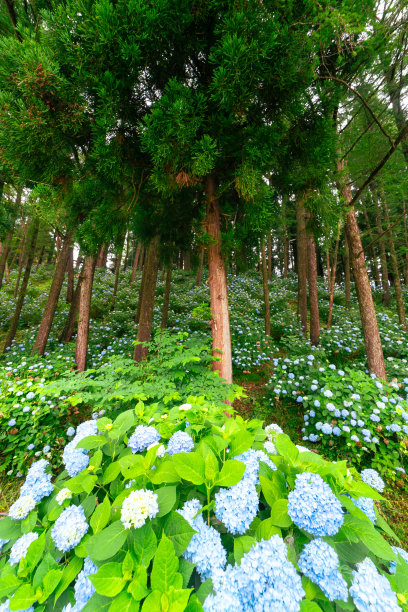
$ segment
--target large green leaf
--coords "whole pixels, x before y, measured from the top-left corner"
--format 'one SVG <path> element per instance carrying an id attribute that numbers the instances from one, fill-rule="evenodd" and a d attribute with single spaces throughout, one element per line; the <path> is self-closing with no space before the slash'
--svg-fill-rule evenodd
<path id="1" fill-rule="evenodd" d="M 254 441 L 254 435 L 245 430 L 238 432 L 231 437 L 231 441 L 229 447 L 230 450 L 229 455 L 230 457 L 234 457 L 243 453 L 247 451 L 252 445 Z"/>
<path id="2" fill-rule="evenodd" d="M 79 572 L 81 571 L 83 562 L 81 558 L 74 556 L 70 562 L 64 567 L 61 581 L 59 586 L 55 594 L 54 601 L 54 607 L 56 602 L 63 593 L 76 577 Z"/>
<path id="3" fill-rule="evenodd" d="M 173 545 L 177 556 L 179 557 L 183 554 L 191 540 L 195 532 L 195 531 L 185 519 L 177 512 L 171 512 L 171 514 L 167 517 L 163 527 L 165 533 Z"/>
<path id="4" fill-rule="evenodd" d="M 149 523 L 147 523 L 140 528 L 134 531 L 133 536 L 133 544 L 137 562 L 147 567 L 154 555 L 157 549 L 157 538 Z"/>
<path id="5" fill-rule="evenodd" d="M 109 608 L 109 612 L 138 612 L 140 608 L 139 602 L 134 599 L 130 594 L 124 591 L 114 599 Z"/>
<path id="6" fill-rule="evenodd" d="M 94 534 L 96 534 L 104 528 L 108 522 L 110 517 L 110 512 L 111 508 L 108 495 L 106 495 L 102 502 L 96 508 L 90 520 L 90 524 L 92 528 Z"/>
<path id="7" fill-rule="evenodd" d="M 0 520 L 0 539 L 6 539 L 13 540 L 21 536 L 21 530 L 20 521 L 16 521 L 11 519 L 10 517 L 6 516 Z"/>
<path id="8" fill-rule="evenodd" d="M 388 561 L 395 560 L 395 554 L 389 544 L 370 522 L 358 518 L 352 515 L 346 515 L 342 526 L 338 534 L 345 536 L 349 541 L 354 542 L 362 541 L 369 550 L 380 558 Z"/>
<path id="9" fill-rule="evenodd" d="M 155 492 L 157 492 L 159 511 L 157 515 L 158 517 L 162 517 L 170 512 L 174 506 L 176 502 L 176 495 L 177 489 L 175 485 L 170 487 L 162 487 Z"/>
<path id="10" fill-rule="evenodd" d="M 224 464 L 215 482 L 215 486 L 226 487 L 232 486 L 240 482 L 244 474 L 246 468 L 245 464 L 240 461 L 236 460 L 227 460 Z"/>
<path id="11" fill-rule="evenodd" d="M 120 549 L 126 540 L 127 532 L 119 519 L 89 539 L 86 543 L 86 549 L 91 559 L 97 562 L 112 558 Z"/>
<path id="12" fill-rule="evenodd" d="M 111 562 L 103 565 L 99 568 L 97 572 L 89 577 L 98 594 L 110 597 L 115 597 L 121 592 L 127 580 L 123 576 L 122 571 L 122 567 L 120 563 Z"/>
<path id="13" fill-rule="evenodd" d="M 153 590 L 157 590 L 163 593 L 167 592 L 171 586 L 179 589 L 182 585 L 182 576 L 177 572 L 179 564 L 172 542 L 164 535 L 163 535 L 154 558 L 151 576 L 151 587 Z"/>
<path id="14" fill-rule="evenodd" d="M 178 475 L 183 479 L 191 482 L 194 484 L 199 485 L 203 484 L 205 477 L 205 464 L 202 456 L 195 452 L 188 453 L 180 453 L 173 455 L 173 462 Z"/>

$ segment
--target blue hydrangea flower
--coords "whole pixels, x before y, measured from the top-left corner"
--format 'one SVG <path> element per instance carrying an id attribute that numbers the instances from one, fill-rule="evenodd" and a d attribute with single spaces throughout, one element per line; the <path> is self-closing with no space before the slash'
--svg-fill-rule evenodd
<path id="1" fill-rule="evenodd" d="M 248 481 L 255 485 L 259 484 L 259 462 L 262 461 L 269 465 L 270 469 L 276 470 L 276 466 L 263 451 L 250 449 L 234 457 L 231 459 L 240 461 L 245 464 L 246 468 L 244 473 L 243 478 Z"/>
<path id="2" fill-rule="evenodd" d="M 224 569 L 226 562 L 226 552 L 222 544 L 220 533 L 212 527 L 207 525 L 204 521 L 201 513 L 194 517 L 203 507 L 197 499 L 192 499 L 184 504 L 183 509 L 176 511 L 185 518 L 197 533 L 194 534 L 183 556 L 189 562 L 196 564 L 196 568 L 203 581 L 211 577 L 214 570 L 220 570 Z"/>
<path id="3" fill-rule="evenodd" d="M 361 473 L 361 477 L 364 482 L 381 493 L 384 491 L 385 485 L 383 480 L 375 469 L 364 469 Z"/>
<path id="4" fill-rule="evenodd" d="M 315 539 L 308 543 L 304 548 L 299 558 L 298 564 L 300 571 L 321 588 L 321 589 L 331 601 L 338 600 L 347 601 L 348 597 L 348 591 L 347 584 L 339 571 L 339 559 L 337 554 L 333 548 L 328 544 L 320 539 Z"/>
<path id="5" fill-rule="evenodd" d="M 71 426 L 67 429 L 66 435 L 69 437 L 71 437 L 75 435 L 75 428 Z"/>
<path id="6" fill-rule="evenodd" d="M 332 434 L 333 430 L 332 426 L 330 424 L 326 423 L 324 423 L 321 429 L 322 433 L 328 435 Z"/>
<path id="7" fill-rule="evenodd" d="M 224 572 L 214 572 L 212 579 L 217 596 L 208 596 L 203 605 L 205 612 L 213 612 L 223 610 L 232 611 L 231 604 L 235 605 L 235 612 L 260 612 L 285 610 L 285 612 L 298 612 L 300 608 L 300 602 L 305 594 L 301 583 L 301 579 L 291 562 L 287 558 L 287 549 L 282 537 L 275 535 L 268 540 L 259 542 L 247 553 L 242 557 L 240 565 L 228 566 Z M 222 601 L 229 602 L 229 607 L 223 608 Z M 220 608 L 215 607 L 219 602 Z"/>
<path id="8" fill-rule="evenodd" d="M 88 576 L 95 574 L 99 568 L 87 557 L 84 564 L 83 570 L 78 575 L 74 584 L 75 600 L 75 604 L 74 606 L 63 608 L 67 612 L 80 612 L 85 606 L 95 592 L 95 589 Z"/>
<path id="9" fill-rule="evenodd" d="M 26 495 L 22 497 L 20 496 L 12 505 L 9 510 L 9 517 L 14 520 L 20 520 L 26 518 L 30 512 L 34 509 L 35 505 L 35 499 L 30 495 Z"/>
<path id="10" fill-rule="evenodd" d="M 375 523 L 375 517 L 374 500 L 366 497 L 361 497 L 357 499 L 352 498 L 349 496 L 352 501 L 356 507 L 363 511 L 373 524 Z"/>
<path id="11" fill-rule="evenodd" d="M 8 425 L 10 427 L 12 427 L 16 425 L 16 419 L 13 418 L 9 420 Z"/>
<path id="12" fill-rule="evenodd" d="M 51 474 L 46 474 L 46 469 L 49 464 L 44 458 L 40 460 L 32 463 L 27 473 L 26 479 L 20 490 L 20 497 L 30 496 L 34 499 L 36 503 L 40 502 L 43 498 L 49 496 L 53 491 L 54 487 L 51 481 Z"/>
<path id="13" fill-rule="evenodd" d="M 392 545 L 392 549 L 397 556 L 400 555 L 404 561 L 408 564 L 408 552 L 407 552 L 399 547 L 393 546 Z M 395 575 L 396 571 L 396 563 L 397 562 L 393 561 L 390 564 L 390 573 Z"/>
<path id="14" fill-rule="evenodd" d="M 10 556 L 9 561 L 10 565 L 13 565 L 19 563 L 21 559 L 25 557 L 30 544 L 38 538 L 38 534 L 34 532 L 30 532 L 20 537 L 13 545 L 10 551 Z"/>
<path id="15" fill-rule="evenodd" d="M 156 444 L 160 439 L 160 435 L 156 428 L 151 426 L 140 425 L 136 427 L 136 428 L 132 436 L 129 438 L 128 445 L 132 450 L 133 453 L 143 452 L 146 448 L 153 444 Z"/>
<path id="16" fill-rule="evenodd" d="M 88 530 L 89 526 L 86 520 L 82 506 L 69 505 L 57 519 L 51 532 L 51 536 L 57 548 L 63 552 L 66 552 L 77 546 Z"/>
<path id="17" fill-rule="evenodd" d="M 190 435 L 183 431 L 176 431 L 171 437 L 168 443 L 167 449 L 167 453 L 171 455 L 179 453 L 188 453 L 192 451 L 194 446 L 194 441 Z"/>
<path id="18" fill-rule="evenodd" d="M 359 612 L 400 612 L 401 608 L 398 604 L 396 595 L 391 589 L 390 583 L 385 576 L 379 573 L 371 559 L 367 558 L 362 562 L 357 565 L 357 570 L 353 570 L 353 582 L 350 588 L 350 594 L 352 595 L 355 606 Z"/>
<path id="19" fill-rule="evenodd" d="M 257 492 L 255 486 L 250 478 L 241 480 L 238 484 L 228 488 L 221 488 L 215 496 L 216 509 L 215 514 L 218 520 L 222 522 L 230 533 L 235 534 L 241 534 L 245 533 L 256 516 L 259 508 L 259 501 Z"/>
<path id="20" fill-rule="evenodd" d="M 91 419 L 80 424 L 77 429 L 75 437 L 65 447 L 62 458 L 65 468 L 71 478 L 77 475 L 88 466 L 89 462 L 88 450 L 84 449 L 76 448 L 77 444 L 85 437 L 97 434 L 97 429 L 96 422 Z"/>
<path id="21" fill-rule="evenodd" d="M 340 528 L 343 522 L 343 511 L 340 503 L 331 490 L 328 484 L 324 481 L 320 475 L 306 472 L 296 475 L 295 489 L 288 494 L 288 511 L 289 515 L 295 524 L 300 528 L 314 535 L 318 536 L 335 535 Z"/>

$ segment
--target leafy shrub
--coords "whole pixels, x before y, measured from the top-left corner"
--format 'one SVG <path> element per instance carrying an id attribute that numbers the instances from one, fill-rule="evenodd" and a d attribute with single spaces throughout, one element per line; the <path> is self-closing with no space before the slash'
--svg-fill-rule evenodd
<path id="1" fill-rule="evenodd" d="M 260 422 L 226 417 L 222 409 L 200 401 L 171 408 L 166 419 L 141 405 L 120 414 L 114 421 L 106 417 L 81 424 L 64 453 L 65 469 L 51 485 L 45 460 L 32 465 L 19 499 L 10 510 L 10 516 L 0 521 L 3 555 L 0 564 L 0 594 L 6 609 L 25 610 L 34 605 L 36 612 L 56 610 L 129 610 L 181 612 L 282 609 L 295 610 L 365 610 L 360 601 L 377 610 L 406 610 L 408 567 L 406 553 L 390 546 L 381 534 L 396 538 L 378 512 L 373 500 L 382 500 L 380 493 L 361 480 L 357 472 L 348 470 L 345 462 L 331 463 L 302 447 L 298 448 L 274 426 L 263 429 Z"/>

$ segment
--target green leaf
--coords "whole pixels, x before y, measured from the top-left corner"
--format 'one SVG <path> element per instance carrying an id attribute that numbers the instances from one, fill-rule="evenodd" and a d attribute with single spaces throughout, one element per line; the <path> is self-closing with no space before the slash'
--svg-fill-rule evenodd
<path id="1" fill-rule="evenodd" d="M 121 470 L 121 466 L 119 462 L 115 460 L 115 462 L 109 464 L 105 470 L 102 479 L 102 484 L 104 485 L 108 484 L 117 478 Z"/>
<path id="2" fill-rule="evenodd" d="M 179 576 L 182 582 L 181 575 L 177 573 L 179 563 L 172 542 L 164 535 L 163 535 L 154 558 L 151 576 L 151 589 L 165 593 L 169 590 L 170 586 L 180 586 L 176 576 Z"/>
<path id="3" fill-rule="evenodd" d="M 288 499 L 280 499 L 273 503 L 271 510 L 271 520 L 273 525 L 280 527 L 287 528 L 292 524 L 292 520 L 289 515 L 287 510 L 288 504 Z"/>
<path id="4" fill-rule="evenodd" d="M 158 499 L 159 513 L 155 516 L 161 517 L 169 513 L 174 506 L 176 502 L 176 493 L 177 489 L 175 485 L 171 487 L 162 487 L 156 491 Z"/>
<path id="5" fill-rule="evenodd" d="M 128 550 L 122 563 L 122 573 L 125 578 L 127 575 L 131 576 L 133 570 L 134 564 L 133 559 L 131 554 Z"/>
<path id="6" fill-rule="evenodd" d="M 124 433 L 130 429 L 133 425 L 135 421 L 135 415 L 134 410 L 128 410 L 121 413 L 115 420 L 113 424 L 113 429 L 117 429 Z"/>
<path id="7" fill-rule="evenodd" d="M 183 580 L 183 589 L 187 588 L 189 582 L 193 571 L 196 566 L 196 564 L 190 562 L 181 557 L 179 560 L 179 572 L 182 576 Z"/>
<path id="8" fill-rule="evenodd" d="M 110 597 L 115 597 L 120 593 L 126 584 L 126 580 L 122 574 L 122 568 L 120 563 L 111 562 L 101 566 L 96 573 L 90 576 L 89 577 L 98 594 Z"/>
<path id="9" fill-rule="evenodd" d="M 82 559 L 75 556 L 69 563 L 69 564 L 64 567 L 60 584 L 56 592 L 54 599 L 54 607 L 56 602 L 59 598 L 73 581 L 81 570 L 83 563 Z"/>
<path id="10" fill-rule="evenodd" d="M 161 603 L 161 591 L 155 590 L 144 600 L 142 608 L 142 612 L 161 612 L 162 608 Z"/>
<path id="11" fill-rule="evenodd" d="M 274 442 L 276 449 L 280 455 L 286 459 L 289 463 L 293 463 L 299 457 L 299 452 L 295 445 L 286 434 L 277 434 Z"/>
<path id="12" fill-rule="evenodd" d="M 141 564 L 147 567 L 155 554 L 157 547 L 157 538 L 150 524 L 146 523 L 140 528 L 134 531 L 133 536 L 133 545 L 137 563 Z"/>
<path id="13" fill-rule="evenodd" d="M 300 611 L 303 612 L 321 612 L 322 608 L 315 602 L 307 600 L 304 600 L 300 602 Z"/>
<path id="14" fill-rule="evenodd" d="M 196 592 L 196 595 L 201 604 L 203 604 L 206 598 L 209 594 L 213 592 L 213 584 L 211 580 L 212 579 L 207 579 L 206 581 L 202 583 Z"/>
<path id="15" fill-rule="evenodd" d="M 142 455 L 126 455 L 118 460 L 120 465 L 121 471 L 125 479 L 133 479 L 138 477 L 146 472 L 144 465 L 144 459 Z"/>
<path id="16" fill-rule="evenodd" d="M 256 536 L 258 541 L 270 539 L 273 535 L 281 535 L 281 530 L 279 527 L 275 526 L 274 522 L 272 518 L 269 518 L 262 521 L 257 527 L 256 532 Z"/>
<path id="17" fill-rule="evenodd" d="M 44 576 L 43 583 L 43 596 L 39 599 L 39 603 L 44 603 L 49 597 L 57 587 L 61 580 L 63 574 L 63 570 L 59 569 L 52 569 Z"/>
<path id="18" fill-rule="evenodd" d="M 207 445 L 203 445 L 204 460 L 205 468 L 205 478 L 206 482 L 210 483 L 214 482 L 214 481 L 218 474 L 219 470 L 219 466 L 218 461 L 215 455 L 211 449 Z"/>
<path id="19" fill-rule="evenodd" d="M 11 519 L 10 517 L 6 516 L 0 520 L 0 539 L 8 539 L 13 540 L 21 536 L 21 525 L 20 521 L 16 521 Z"/>
<path id="20" fill-rule="evenodd" d="M 94 534 L 96 534 L 104 528 L 108 522 L 110 517 L 110 512 L 111 508 L 108 495 L 106 495 L 102 502 L 96 508 L 90 520 L 90 524 Z"/>
<path id="21" fill-rule="evenodd" d="M 232 486 L 240 482 L 244 474 L 246 468 L 245 464 L 240 461 L 236 460 L 227 460 L 224 464 L 215 482 L 215 486 L 227 487 Z"/>
<path id="22" fill-rule="evenodd" d="M 22 583 L 14 574 L 6 574 L 0 578 L 0 599 L 9 595 Z"/>
<path id="23" fill-rule="evenodd" d="M 194 484 L 199 485 L 203 484 L 205 477 L 205 466 L 203 457 L 194 451 L 189 453 L 180 453 L 173 455 L 173 462 L 178 475 L 183 479 L 193 483 Z"/>
<path id="24" fill-rule="evenodd" d="M 174 483 L 180 481 L 180 478 L 172 461 L 170 460 L 166 460 L 160 465 L 154 471 L 149 474 L 150 479 L 153 484 Z"/>
<path id="25" fill-rule="evenodd" d="M 243 453 L 247 451 L 252 445 L 254 441 L 255 436 L 247 431 L 243 430 L 233 435 L 229 447 L 230 450 L 229 455 L 230 457 L 234 457 Z"/>
<path id="26" fill-rule="evenodd" d="M 77 443 L 76 448 L 81 449 L 86 449 L 91 450 L 95 448 L 99 448 L 100 447 L 107 443 L 107 441 L 105 437 L 101 435 L 92 435 L 84 438 Z"/>
<path id="27" fill-rule="evenodd" d="M 244 535 L 234 539 L 234 559 L 237 564 L 241 559 L 253 546 L 256 542 L 255 538 L 248 536 Z"/>
<path id="28" fill-rule="evenodd" d="M 103 611 L 107 612 L 111 604 L 112 600 L 108 598 L 97 593 L 94 593 L 93 595 L 82 610 L 82 612 L 103 612 Z"/>
<path id="29" fill-rule="evenodd" d="M 35 602 L 37 598 L 35 592 L 33 588 L 30 584 L 24 584 L 19 587 L 10 602 L 9 607 L 11 611 L 25 610 L 31 606 Z"/>
<path id="30" fill-rule="evenodd" d="M 34 568 L 39 562 L 43 554 L 44 549 L 45 545 L 45 532 L 43 532 L 37 539 L 32 542 L 28 548 L 26 555 L 24 560 L 27 568 Z"/>
<path id="31" fill-rule="evenodd" d="M 140 608 L 140 604 L 130 595 L 124 590 L 119 596 L 114 599 L 109 608 L 109 612 L 138 612 Z"/>
<path id="32" fill-rule="evenodd" d="M 59 567 L 57 563 L 50 553 L 46 553 L 34 574 L 33 583 L 34 588 L 40 585 L 44 577 L 50 570 L 54 569 L 58 569 Z"/>
<path id="33" fill-rule="evenodd" d="M 126 540 L 127 533 L 123 525 L 119 519 L 89 539 L 86 543 L 86 548 L 88 553 L 92 560 L 98 561 L 102 561 L 114 556 L 120 549 Z"/>
<path id="34" fill-rule="evenodd" d="M 168 612 L 184 612 L 188 602 L 192 589 L 171 589 L 169 593 L 166 594 L 168 598 L 169 602 Z"/>
<path id="35" fill-rule="evenodd" d="M 177 512 L 172 512 L 166 519 L 163 528 L 164 532 L 173 545 L 177 556 L 180 557 L 184 552 L 188 546 L 195 532 L 195 531 L 187 521 Z"/>
<path id="36" fill-rule="evenodd" d="M 148 595 L 149 591 L 147 587 L 147 571 L 145 567 L 141 565 L 136 567 L 133 579 L 128 588 L 128 591 L 136 601 L 140 601 Z"/>
<path id="37" fill-rule="evenodd" d="M 390 546 L 378 531 L 374 527 L 371 522 L 360 519 L 352 515 L 346 515 L 342 526 L 339 533 L 347 538 L 349 541 L 354 542 L 361 540 L 369 550 L 382 559 L 389 561 L 390 560 L 395 560 L 395 554 Z"/>

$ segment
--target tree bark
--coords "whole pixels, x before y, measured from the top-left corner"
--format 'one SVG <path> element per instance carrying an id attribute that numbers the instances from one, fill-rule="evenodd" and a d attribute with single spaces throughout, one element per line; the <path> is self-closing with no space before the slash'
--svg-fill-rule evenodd
<path id="1" fill-rule="evenodd" d="M 123 242 L 120 249 L 120 251 L 117 256 L 115 262 L 115 276 L 114 287 L 112 297 L 111 310 L 113 310 L 116 299 L 117 292 L 120 272 L 122 255 L 123 249 Z"/>
<path id="2" fill-rule="evenodd" d="M 302 331 L 305 336 L 307 333 L 307 243 L 306 226 L 308 215 L 303 203 L 307 200 L 307 194 L 302 194 L 297 197 L 296 202 L 297 234 L 297 253 L 298 293 L 298 312 L 300 316 Z"/>
<path id="3" fill-rule="evenodd" d="M 23 266 L 24 268 L 24 262 L 26 254 L 26 249 L 27 227 L 23 219 L 22 224 L 22 232 L 19 249 L 18 268 L 18 272 L 16 281 L 13 293 L 13 297 L 16 298 L 18 294 L 19 287 Z"/>
<path id="4" fill-rule="evenodd" d="M 220 209 L 218 199 L 216 195 L 217 185 L 215 178 L 211 175 L 205 178 L 206 208 L 206 228 L 210 238 L 210 243 L 208 247 L 208 263 L 209 271 L 208 282 L 210 290 L 210 296 L 212 319 L 212 339 L 213 355 L 221 358 L 213 363 L 213 370 L 218 371 L 220 376 L 228 382 L 232 384 L 232 357 L 228 302 L 226 272 L 224 258 L 222 252 L 220 221 Z"/>
<path id="5" fill-rule="evenodd" d="M 167 269 L 165 288 L 163 303 L 162 315 L 161 324 L 161 328 L 164 329 L 167 327 L 168 315 L 169 308 L 170 294 L 172 274 L 172 263 L 171 261 Z"/>
<path id="6" fill-rule="evenodd" d="M 67 291 L 66 302 L 71 304 L 73 297 L 74 274 L 73 261 L 73 246 L 71 246 L 69 250 L 67 266 Z"/>
<path id="7" fill-rule="evenodd" d="M 135 282 L 136 275 L 138 267 L 138 263 L 141 250 L 141 245 L 139 242 L 137 245 L 135 256 L 133 263 L 131 279 L 131 283 Z"/>
<path id="8" fill-rule="evenodd" d="M 130 240 L 129 233 L 127 233 L 126 240 L 125 238 L 126 244 L 125 255 L 123 265 L 123 272 L 126 272 L 128 262 L 129 254 L 129 250 Z"/>
<path id="9" fill-rule="evenodd" d="M 346 236 L 345 239 L 345 260 L 344 264 L 345 268 L 345 306 L 348 310 L 350 308 L 351 298 L 351 289 L 350 266 L 350 259 L 348 243 Z"/>
<path id="10" fill-rule="evenodd" d="M 197 268 L 196 286 L 201 286 L 202 280 L 203 267 L 204 259 L 204 249 L 202 246 L 200 249 L 199 261 L 198 270 Z"/>
<path id="11" fill-rule="evenodd" d="M 369 278 L 367 272 L 360 233 L 355 213 L 354 207 L 352 205 L 348 210 L 346 218 L 345 229 L 350 251 L 350 255 L 352 266 L 361 319 L 369 370 L 380 378 L 385 379 L 386 375 L 383 353 Z M 343 169 L 343 164 L 339 161 L 337 165 L 339 188 L 342 197 L 346 205 L 352 201 L 351 187 L 341 174 Z"/>
<path id="12" fill-rule="evenodd" d="M 270 308 L 268 278 L 267 260 L 266 253 L 265 242 L 262 237 L 261 247 L 262 255 L 262 276 L 263 282 L 264 304 L 265 314 L 264 318 L 265 326 L 265 334 L 270 337 L 271 331 Z"/>
<path id="13" fill-rule="evenodd" d="M 267 261 L 268 267 L 268 280 L 271 281 L 272 279 L 272 241 L 271 230 L 268 234 L 268 257 Z M 271 333 L 267 334 L 270 335 L 270 334 Z"/>
<path id="14" fill-rule="evenodd" d="M 78 320 L 78 327 L 76 344 L 75 359 L 78 372 L 83 372 L 86 368 L 89 328 L 90 313 L 92 290 L 96 259 L 94 256 L 89 255 L 85 257 L 83 272 L 83 279 L 80 286 L 79 315 Z"/>
<path id="15" fill-rule="evenodd" d="M 318 292 L 317 287 L 317 265 L 315 243 L 313 235 L 307 232 L 307 253 L 308 271 L 309 299 L 310 321 L 310 340 L 313 346 L 317 346 L 319 343 L 320 326 L 319 317 Z"/>
<path id="16" fill-rule="evenodd" d="M 105 268 L 106 266 L 107 257 L 108 253 L 108 247 L 109 246 L 104 243 L 100 246 L 99 252 L 97 257 L 96 266 L 98 268 Z"/>
<path id="17" fill-rule="evenodd" d="M 150 342 L 153 317 L 154 301 L 157 280 L 158 266 L 158 256 L 159 236 L 155 236 L 151 241 L 147 250 L 147 254 L 143 274 L 145 278 L 140 300 L 140 314 L 138 324 L 138 328 L 137 341 L 140 343 L 135 345 L 133 357 L 135 361 L 139 362 L 146 358 L 148 353 L 148 347 L 143 345 L 142 343 Z"/>
<path id="18" fill-rule="evenodd" d="M 404 236 L 405 250 L 404 274 L 404 284 L 408 286 L 408 239 L 407 226 L 406 211 L 406 207 L 405 200 L 403 200 L 403 210 L 404 214 L 403 221 Z"/>
<path id="19" fill-rule="evenodd" d="M 73 234 L 69 233 L 66 238 L 60 251 L 56 265 L 52 282 L 43 316 L 31 354 L 38 354 L 41 356 L 44 354 L 46 345 L 49 335 L 54 317 L 63 282 Z"/>
<path id="20" fill-rule="evenodd" d="M 394 280 L 395 295 L 396 299 L 399 322 L 403 327 L 405 331 L 407 326 L 404 305 L 399 272 L 397 256 L 395 248 L 392 230 L 390 227 L 390 221 L 388 207 L 384 198 L 383 200 L 383 207 L 385 224 L 388 229 L 387 236 L 390 253 L 390 257 Z"/>
<path id="21" fill-rule="evenodd" d="M 64 327 L 61 333 L 59 338 L 60 342 L 66 343 L 70 342 L 74 331 L 75 323 L 76 318 L 79 306 L 81 285 L 83 278 L 83 269 L 80 273 L 70 306 L 70 308 L 66 322 Z"/>
<path id="22" fill-rule="evenodd" d="M 8 233 L 3 243 L 2 253 L 0 257 L 0 289 L 1 289 L 3 281 L 6 264 L 10 251 L 12 238 L 12 234 Z"/>
<path id="23" fill-rule="evenodd" d="M 31 236 L 27 236 L 27 260 L 24 274 L 19 294 L 10 328 L 3 349 L 3 354 L 9 346 L 10 347 L 15 337 L 27 289 L 35 252 L 35 247 L 38 235 L 39 227 L 39 219 L 34 219 L 31 229 Z"/>

